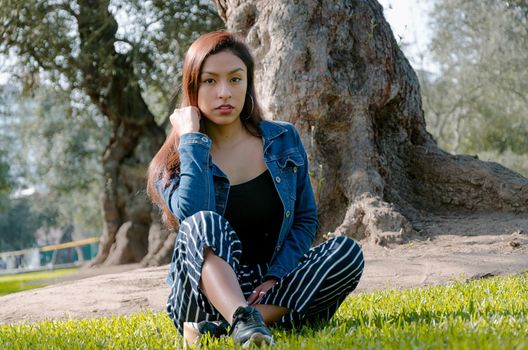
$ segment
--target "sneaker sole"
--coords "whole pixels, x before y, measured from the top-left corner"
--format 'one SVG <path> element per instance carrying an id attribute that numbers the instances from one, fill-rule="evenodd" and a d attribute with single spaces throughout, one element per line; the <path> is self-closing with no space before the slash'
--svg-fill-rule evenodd
<path id="1" fill-rule="evenodd" d="M 183 335 L 184 341 L 183 348 L 186 349 L 189 347 L 193 347 L 194 345 L 198 343 L 198 342 L 201 337 L 201 335 L 198 329 L 198 323 L 190 322 L 184 322 L 183 327 Z"/>
<path id="2" fill-rule="evenodd" d="M 256 344 L 254 345 L 260 346 L 264 344 L 271 345 L 273 345 L 273 340 L 271 336 L 260 333 L 254 333 L 242 346 L 242 348 L 247 348 L 252 344 Z"/>
<path id="3" fill-rule="evenodd" d="M 186 349 L 189 347 L 192 347 L 198 344 L 205 334 L 201 333 L 199 327 L 199 323 L 195 322 L 183 322 L 183 335 L 184 341 L 183 348 Z M 218 338 L 227 335 L 227 329 L 225 333 L 221 335 L 215 336 L 211 335 L 211 338 Z M 210 321 L 218 326 L 221 323 L 218 321 Z"/>

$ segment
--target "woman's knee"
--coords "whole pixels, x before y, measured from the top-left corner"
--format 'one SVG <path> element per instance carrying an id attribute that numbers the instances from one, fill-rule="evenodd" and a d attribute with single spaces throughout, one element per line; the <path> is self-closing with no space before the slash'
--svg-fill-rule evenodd
<path id="1" fill-rule="evenodd" d="M 199 211 L 183 220 L 180 225 L 180 232 L 193 233 L 194 235 L 213 234 L 220 234 L 220 231 L 224 231 L 227 226 L 227 220 L 217 213 L 212 211 Z"/>
<path id="2" fill-rule="evenodd" d="M 339 251 L 338 255 L 342 257 L 346 255 L 345 261 L 350 262 L 350 268 L 363 270 L 364 264 L 364 259 L 363 252 L 360 245 L 356 241 L 349 237 L 345 236 L 340 236 L 334 238 L 336 244 Z"/>
<path id="3" fill-rule="evenodd" d="M 204 220 L 205 221 L 217 219 L 223 219 L 225 220 L 221 215 L 213 211 L 199 211 L 195 213 L 194 214 L 187 217 L 181 222 L 180 227 L 180 228 L 184 225 L 198 226 L 202 224 Z"/>
<path id="4" fill-rule="evenodd" d="M 196 246 L 196 248 L 204 247 L 205 248 L 210 247 L 216 255 L 222 256 L 228 253 L 223 250 L 231 250 L 238 249 L 240 243 L 238 237 L 225 218 L 216 212 L 210 211 L 200 211 L 190 216 L 183 220 L 180 226 L 180 234 L 183 232 L 182 238 L 187 242 L 192 241 L 191 246 Z"/>

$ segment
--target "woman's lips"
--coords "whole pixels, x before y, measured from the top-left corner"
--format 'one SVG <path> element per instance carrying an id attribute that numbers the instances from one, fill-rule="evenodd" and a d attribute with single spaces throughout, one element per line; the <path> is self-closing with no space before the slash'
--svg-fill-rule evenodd
<path id="1" fill-rule="evenodd" d="M 216 108 L 216 110 L 218 110 L 220 114 L 230 114 L 234 109 L 234 107 L 230 105 L 222 105 Z"/>

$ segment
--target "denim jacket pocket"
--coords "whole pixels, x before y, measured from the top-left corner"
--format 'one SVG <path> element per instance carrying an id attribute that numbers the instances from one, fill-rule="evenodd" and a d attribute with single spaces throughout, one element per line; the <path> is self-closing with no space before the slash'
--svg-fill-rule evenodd
<path id="1" fill-rule="evenodd" d="M 296 195 L 297 173 L 300 167 L 304 165 L 304 160 L 299 152 L 292 152 L 276 159 L 276 161 L 282 175 L 287 181 L 290 191 L 290 197 L 294 200 L 296 199 Z"/>
<path id="2" fill-rule="evenodd" d="M 277 162 L 281 170 L 285 171 L 290 170 L 294 171 L 294 169 L 304 165 L 304 161 L 303 158 L 299 152 L 293 152 L 285 155 L 277 159 Z"/>

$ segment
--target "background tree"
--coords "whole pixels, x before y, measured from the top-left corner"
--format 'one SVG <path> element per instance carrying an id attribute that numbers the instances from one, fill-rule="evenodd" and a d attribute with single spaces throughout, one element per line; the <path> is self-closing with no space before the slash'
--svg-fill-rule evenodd
<path id="1" fill-rule="evenodd" d="M 433 75 L 422 75 L 422 81 L 426 118 L 431 132 L 436 135 L 441 146 L 450 151 L 486 154 L 495 153 L 497 158 L 507 162 L 508 158 L 523 159 L 525 163 L 509 161 L 509 165 L 528 176 L 528 72 L 525 67 L 528 60 L 528 3 L 524 1 L 509 1 L 487 0 L 481 1 L 437 0 L 430 13 L 433 37 L 429 54 L 438 66 L 439 72 Z"/>
<path id="2" fill-rule="evenodd" d="M 450 155 L 440 150 L 425 129 L 419 86 L 414 72 L 399 49 L 376 1 L 293 2 L 285 1 L 219 1 L 215 4 L 230 29 L 242 33 L 254 50 L 258 64 L 258 89 L 271 117 L 293 121 L 299 129 L 311 158 L 312 177 L 318 201 L 323 233 L 329 231 L 361 238 L 367 236 L 378 242 L 398 240 L 412 232 L 412 224 L 422 219 L 425 210 L 461 208 L 475 210 L 508 210 L 526 212 L 528 204 L 527 180 L 496 164 L 481 162 L 471 157 Z M 209 6 L 200 1 L 71 1 L 65 2 L 32 0 L 21 3 L 8 2 L 0 10 L 0 52 L 14 54 L 21 58 L 15 72 L 27 92 L 43 86 L 42 101 L 68 95 L 70 104 L 48 104 L 51 115 L 64 114 L 50 121 L 68 121 L 50 126 L 46 135 L 63 138 L 64 144 L 91 155 L 95 148 L 76 139 L 85 135 L 81 130 L 106 129 L 94 139 L 108 139 L 101 166 L 104 234 L 97 262 L 118 263 L 137 261 L 147 253 L 147 231 L 149 251 L 144 260 L 156 263 L 165 262 L 173 240 L 153 218 L 144 190 L 144 175 L 147 164 L 163 139 L 173 84 L 168 84 L 179 74 L 182 52 L 199 33 L 223 27 Z M 54 156 L 65 172 L 89 165 L 70 156 Z M 71 138 L 52 131 L 65 126 L 71 128 Z M 44 108 L 38 115 L 49 115 Z"/>
<path id="3" fill-rule="evenodd" d="M 8 128 L 8 124 L 5 118 L 9 111 L 9 102 L 13 95 L 12 91 L 9 91 L 4 87 L 0 85 L 0 213 L 5 212 L 9 206 L 9 195 L 13 189 L 14 183 L 10 169 L 10 161 L 9 144 L 13 141 L 12 136 L 5 130 Z"/>
<path id="4" fill-rule="evenodd" d="M 528 180 L 498 164 L 483 162 L 469 156 L 453 156 L 439 149 L 425 127 L 418 81 L 415 73 L 400 50 L 383 15 L 382 7 L 374 0 L 341 0 L 329 2 L 307 1 L 299 2 L 280 0 L 269 2 L 252 0 L 244 1 L 215 0 L 217 7 L 228 28 L 244 35 L 254 51 L 257 61 L 257 90 L 271 117 L 292 121 L 296 125 L 309 152 L 318 201 L 322 231 L 362 238 L 366 236 L 377 242 L 400 240 L 412 231 L 412 222 L 420 220 L 427 210 L 451 208 L 477 210 L 528 211 Z"/>
<path id="5" fill-rule="evenodd" d="M 101 140 L 108 140 L 109 130 L 107 122 L 88 101 L 79 100 L 82 96 L 73 96 L 60 90 L 48 89 L 36 89 L 31 96 L 22 96 L 17 93 L 16 104 L 6 119 L 10 121 L 6 127 L 13 137 L 8 150 L 12 155 L 12 164 L 16 165 L 19 186 L 33 188 L 38 194 L 31 203 L 33 212 L 44 214 L 52 208 L 56 215 L 54 221 L 59 228 L 75 227 L 74 239 L 101 235 L 102 223 L 100 201 L 103 181 L 100 157 L 105 147 Z"/>
<path id="6" fill-rule="evenodd" d="M 154 216 L 144 189 L 146 166 L 164 139 L 165 116 L 170 108 L 170 97 L 174 89 L 174 80 L 178 77 L 183 51 L 200 32 L 221 28 L 221 23 L 210 6 L 200 1 L 114 1 L 58 1 L 31 0 L 22 2 L 9 2 L 0 7 L 0 53 L 16 55 L 19 59 L 15 73 L 27 91 L 43 86 L 54 88 L 59 94 L 68 95 L 71 101 L 81 101 L 92 123 L 102 128 L 108 127 L 108 142 L 102 155 L 102 192 L 103 232 L 99 253 L 94 263 L 123 263 L 140 261 L 146 255 L 149 235 L 167 236 L 158 225 L 151 225 Z M 83 148 L 83 128 L 76 125 L 68 141 L 62 144 L 70 148 Z M 62 158 L 64 172 L 75 167 L 75 160 L 56 153 L 56 158 Z M 72 124 L 90 121 L 70 112 L 67 105 L 66 114 Z M 81 178 L 80 183 L 69 182 L 68 186 L 83 186 Z M 99 116 L 106 118 L 106 123 L 97 123 Z M 53 149 L 52 154 L 63 150 Z M 118 26 L 117 17 L 123 23 Z M 150 258 L 157 252 L 149 252 Z"/>
<path id="7" fill-rule="evenodd" d="M 36 244 L 35 231 L 40 227 L 41 219 L 38 214 L 34 213 L 31 209 L 31 205 L 29 199 L 26 197 L 21 197 L 19 198 L 13 198 L 6 210 L 0 213 L 0 251 L 20 250 L 32 247 Z"/>
<path id="8" fill-rule="evenodd" d="M 10 178 L 9 169 L 9 164 L 6 158 L 5 152 L 0 148 L 0 213 L 3 213 L 7 209 L 9 200 L 8 201 L 8 197 L 11 191 L 12 187 L 12 182 Z"/>

